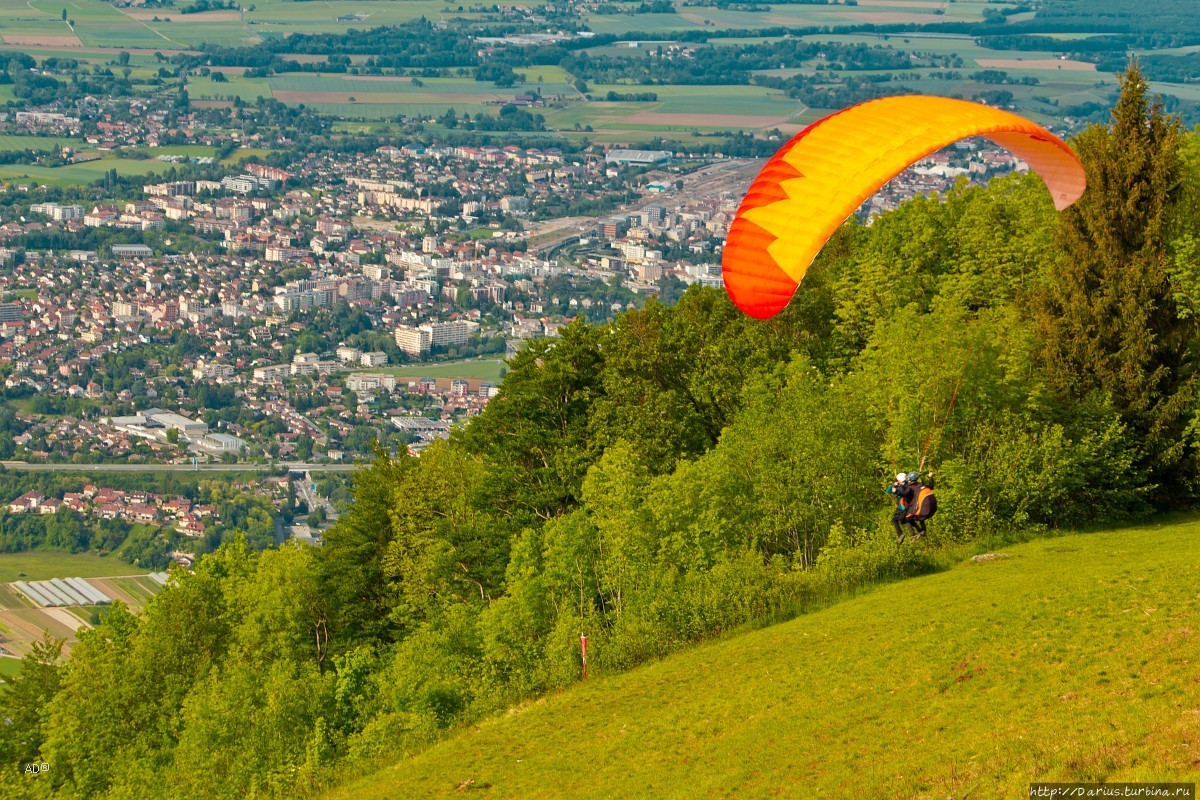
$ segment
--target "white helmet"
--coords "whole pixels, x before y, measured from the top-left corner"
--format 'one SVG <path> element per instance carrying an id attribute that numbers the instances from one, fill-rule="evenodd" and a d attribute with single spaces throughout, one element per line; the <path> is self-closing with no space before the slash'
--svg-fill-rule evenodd
<path id="1" fill-rule="evenodd" d="M 896 478 L 896 482 L 903 483 L 907 482 L 908 478 L 907 473 L 901 472 L 902 473 L 897 473 Z"/>

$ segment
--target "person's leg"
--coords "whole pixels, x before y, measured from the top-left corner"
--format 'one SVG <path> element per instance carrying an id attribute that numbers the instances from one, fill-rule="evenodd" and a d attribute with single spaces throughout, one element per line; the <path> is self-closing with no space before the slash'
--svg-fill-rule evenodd
<path id="1" fill-rule="evenodd" d="M 911 533 L 911 540 L 916 541 L 920 535 L 920 531 L 915 517 L 911 516 L 907 516 L 904 523 Z"/>
<path id="2" fill-rule="evenodd" d="M 905 514 L 904 510 L 898 507 L 893 515 L 892 521 L 897 535 L 898 541 L 902 543 L 905 539 L 905 535 L 901 527 L 901 523 L 905 520 Z"/>

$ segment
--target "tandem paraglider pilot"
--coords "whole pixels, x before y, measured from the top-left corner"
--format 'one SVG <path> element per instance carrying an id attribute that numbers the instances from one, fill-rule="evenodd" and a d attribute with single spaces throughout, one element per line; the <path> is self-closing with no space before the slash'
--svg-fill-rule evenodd
<path id="1" fill-rule="evenodd" d="M 898 473 L 895 480 L 885 491 L 895 497 L 897 505 L 892 520 L 899 543 L 903 543 L 906 537 L 903 525 L 910 529 L 914 542 L 927 532 L 925 522 L 936 513 L 937 504 L 933 489 L 932 477 L 927 483 L 920 483 L 918 473 Z"/>

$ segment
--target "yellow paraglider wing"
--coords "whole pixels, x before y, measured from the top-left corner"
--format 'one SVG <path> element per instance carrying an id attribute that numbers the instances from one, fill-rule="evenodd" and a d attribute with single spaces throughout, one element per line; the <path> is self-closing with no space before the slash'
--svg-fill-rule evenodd
<path id="1" fill-rule="evenodd" d="M 747 314 L 763 320 L 775 315 L 786 306 L 822 245 L 859 206 L 896 175 L 920 159 L 956 141 L 972 136 L 985 136 L 1022 159 L 1044 180 L 1059 211 L 1077 201 L 1087 186 L 1082 164 L 1066 144 L 1043 128 L 1015 114 L 966 101 L 938 97 L 906 96 L 878 99 L 837 112 L 807 127 L 774 155 L 752 183 L 731 226 L 723 253 L 723 275 L 726 289 L 734 303 Z"/>

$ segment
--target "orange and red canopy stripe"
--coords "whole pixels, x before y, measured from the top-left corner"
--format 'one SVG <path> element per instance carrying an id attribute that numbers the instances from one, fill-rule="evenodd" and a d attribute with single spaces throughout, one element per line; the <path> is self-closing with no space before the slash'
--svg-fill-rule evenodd
<path id="1" fill-rule="evenodd" d="M 914 162 L 962 138 L 983 135 L 1023 159 L 1044 180 L 1059 211 L 1081 197 L 1087 185 L 1082 164 L 1066 144 L 1043 128 L 1015 114 L 974 103 L 940 97 L 906 96 L 878 99 L 840 111 L 808 126 L 775 154 L 752 183 L 731 226 L 723 253 L 723 275 L 726 289 L 734 303 L 747 314 L 765 320 L 785 308 L 816 255 L 838 226 L 878 189 Z"/>

